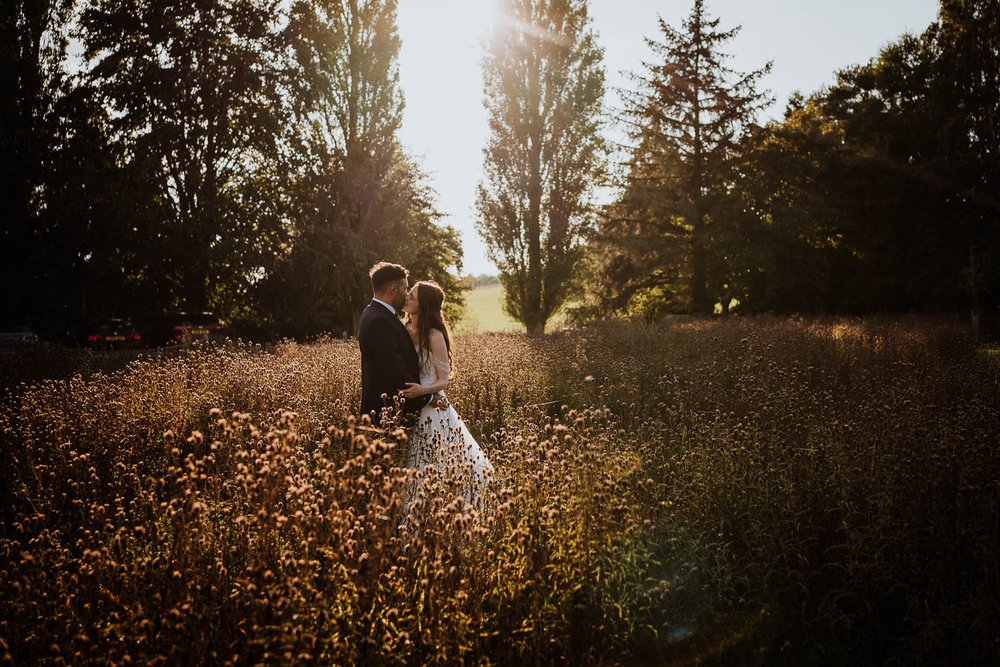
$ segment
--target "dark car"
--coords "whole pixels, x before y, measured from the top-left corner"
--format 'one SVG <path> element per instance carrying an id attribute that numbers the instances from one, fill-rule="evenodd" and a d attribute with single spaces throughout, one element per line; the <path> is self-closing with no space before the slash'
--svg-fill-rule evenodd
<path id="1" fill-rule="evenodd" d="M 153 344 L 164 345 L 190 344 L 198 342 L 205 343 L 217 343 L 226 340 L 227 332 L 225 323 L 213 314 L 209 312 L 176 312 L 168 314 L 152 325 L 150 333 Z"/>
<path id="2" fill-rule="evenodd" d="M 38 342 L 38 339 L 35 333 L 26 324 L 18 323 L 9 324 L 5 323 L 0 324 L 0 348 L 15 349 L 34 347 Z"/>
<path id="3" fill-rule="evenodd" d="M 89 321 L 82 329 L 78 339 L 79 343 L 87 347 L 97 349 L 134 349 L 140 347 L 143 343 L 143 336 L 128 319 L 113 318 Z"/>

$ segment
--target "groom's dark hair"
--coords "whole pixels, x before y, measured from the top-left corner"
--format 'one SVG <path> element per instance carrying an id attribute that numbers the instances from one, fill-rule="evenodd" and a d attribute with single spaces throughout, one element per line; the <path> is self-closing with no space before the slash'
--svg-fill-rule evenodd
<path id="1" fill-rule="evenodd" d="M 383 261 L 380 261 L 370 268 L 369 272 L 373 293 L 377 293 L 386 285 L 395 281 L 408 278 L 409 272 L 403 266 Z"/>

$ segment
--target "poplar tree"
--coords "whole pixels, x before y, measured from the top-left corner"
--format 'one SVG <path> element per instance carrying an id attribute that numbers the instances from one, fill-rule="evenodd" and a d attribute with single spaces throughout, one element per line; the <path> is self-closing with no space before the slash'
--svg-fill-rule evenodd
<path id="1" fill-rule="evenodd" d="M 433 195 L 419 166 L 404 151 L 398 138 L 405 101 L 399 83 L 399 41 L 396 0 L 311 0 L 294 3 L 291 14 L 293 44 L 303 83 L 304 106 L 301 121 L 307 158 L 296 193 L 297 214 L 291 253 L 271 287 L 281 334 L 300 336 L 314 335 L 324 331 L 357 333 L 361 313 L 371 298 L 368 268 L 382 258 L 406 265 L 415 279 L 435 279 L 445 289 L 450 303 L 461 303 L 458 279 L 447 270 L 461 265 L 461 242 L 454 228 L 436 224 L 441 214 L 434 208 Z"/>
<path id="2" fill-rule="evenodd" d="M 485 178 L 477 190 L 477 226 L 500 273 L 505 292 L 505 309 L 533 335 L 543 334 L 547 321 L 568 298 L 572 276 L 581 256 L 582 236 L 594 224 L 590 199 L 602 167 L 603 142 L 599 134 L 604 90 L 603 51 L 597 44 L 584 0 L 505 0 L 501 14 L 506 17 L 493 31 L 484 58 L 484 90 L 491 134 L 485 153 Z"/>

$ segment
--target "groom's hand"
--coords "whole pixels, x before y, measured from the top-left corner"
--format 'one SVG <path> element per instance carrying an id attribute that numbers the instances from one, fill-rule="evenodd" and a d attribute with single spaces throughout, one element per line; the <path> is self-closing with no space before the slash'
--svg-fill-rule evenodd
<path id="1" fill-rule="evenodd" d="M 419 383 L 407 382 L 405 388 L 399 391 L 401 396 L 406 399 L 413 399 L 423 394 L 422 387 Z"/>

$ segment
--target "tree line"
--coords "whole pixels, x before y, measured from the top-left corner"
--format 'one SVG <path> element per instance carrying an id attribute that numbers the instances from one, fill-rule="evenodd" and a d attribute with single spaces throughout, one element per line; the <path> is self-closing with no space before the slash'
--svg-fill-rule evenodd
<path id="1" fill-rule="evenodd" d="M 658 20 L 646 65 L 635 72 L 618 113 L 607 110 L 603 55 L 585 0 L 502 0 L 501 20 L 484 43 L 483 84 L 490 131 L 476 203 L 477 226 L 499 270 L 508 312 L 536 335 L 559 309 L 570 306 L 579 320 L 617 315 L 656 318 L 668 313 L 759 312 L 851 313 L 971 310 L 975 318 L 997 316 L 1000 303 L 1000 138 L 1000 8 L 994 0 L 942 0 L 938 18 L 920 35 L 904 35 L 863 64 L 837 71 L 834 85 L 790 99 L 782 119 L 761 124 L 759 116 L 774 101 L 761 86 L 770 64 L 748 73 L 731 70 L 726 45 L 735 35 L 698 0 L 683 20 Z M 395 0 L 197 0 L 179 4 L 156 0 L 12 0 L 0 13 L 0 173 L 3 222 L 0 273 L 6 317 L 24 317 L 51 333 L 82 317 L 128 313 L 139 318 L 169 309 L 215 310 L 250 336 L 306 336 L 353 330 L 368 296 L 366 268 L 388 256 L 460 296 L 461 243 L 455 230 L 440 223 L 430 182 L 397 140 L 402 115 Z M 607 138 L 612 125 L 623 129 L 629 142 L 616 148 Z M 611 203 L 598 203 L 598 187 L 613 188 Z"/>
<path id="2" fill-rule="evenodd" d="M 530 330 L 539 331 L 553 311 L 568 304 L 580 320 L 619 314 L 653 319 L 669 313 L 761 312 L 842 313 L 971 311 L 975 320 L 1000 317 L 1000 5 L 994 0 L 942 0 L 937 20 L 920 35 L 903 35 L 866 63 L 837 71 L 835 83 L 811 94 L 792 96 L 781 120 L 760 124 L 757 117 L 773 101 L 760 84 L 771 64 L 747 73 L 731 70 L 725 46 L 740 28 L 723 30 L 701 0 L 694 0 L 689 16 L 675 23 L 659 19 L 656 36 L 647 40 L 650 63 L 632 76 L 633 87 L 621 92 L 623 111 L 614 115 L 601 108 L 600 52 L 591 35 L 584 0 L 508 0 L 506 8 L 518 29 L 499 26 L 484 67 L 492 135 L 480 205 L 480 224 L 507 287 L 508 310 Z M 597 143 L 600 123 L 619 123 L 630 140 L 617 152 Z M 615 187 L 612 203 L 597 206 L 588 188 L 599 182 Z M 560 153 L 563 136 L 575 150 Z M 580 289 L 567 290 L 571 276 Z"/>
<path id="3" fill-rule="evenodd" d="M 128 314 L 140 320 L 171 309 L 212 310 L 230 320 L 236 330 L 256 337 L 306 336 L 354 330 L 370 295 L 366 269 L 379 259 L 391 258 L 407 265 L 416 276 L 435 279 L 455 295 L 462 252 L 455 229 L 439 224 L 431 184 L 397 139 L 404 105 L 399 85 L 396 0 L 248 0 L 236 3 L 212 0 L 171 3 L 149 0 L 11 0 L 0 11 L 0 73 L 4 95 L 0 105 L 0 176 L 5 216 L 0 263 L 5 318 L 26 318 L 42 331 L 54 335 L 81 318 Z"/>

